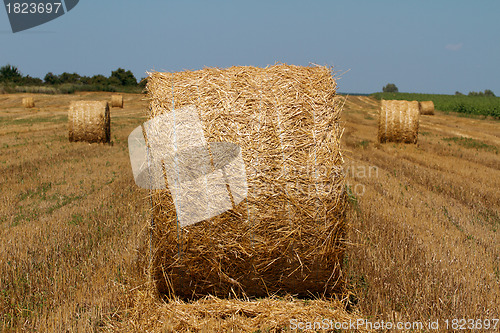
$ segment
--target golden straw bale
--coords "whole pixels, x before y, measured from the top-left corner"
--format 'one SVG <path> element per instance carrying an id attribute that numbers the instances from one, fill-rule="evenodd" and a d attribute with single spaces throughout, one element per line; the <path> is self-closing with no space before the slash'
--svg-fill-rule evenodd
<path id="1" fill-rule="evenodd" d="M 114 107 L 123 108 L 123 96 L 121 95 L 112 95 L 111 98 L 111 107 Z"/>
<path id="2" fill-rule="evenodd" d="M 419 102 L 415 101 L 389 100 L 382 100 L 379 116 L 379 121 L 378 140 L 380 143 L 389 142 L 393 142 L 416 143 L 418 138 L 419 120 Z"/>
<path id="3" fill-rule="evenodd" d="M 26 97 L 22 99 L 22 101 L 23 107 L 27 108 L 31 108 L 35 107 L 34 97 Z"/>
<path id="4" fill-rule="evenodd" d="M 71 102 L 68 114 L 69 128 L 69 141 L 72 142 L 76 141 L 99 142 L 106 143 L 110 141 L 110 116 L 108 103 L 104 101 L 75 101 Z"/>
<path id="5" fill-rule="evenodd" d="M 423 115 L 434 115 L 434 105 L 433 101 L 421 101 L 420 104 L 420 114 Z"/>
<path id="6" fill-rule="evenodd" d="M 151 190 L 154 223 L 152 242 L 152 274 L 160 293 L 188 299 L 209 295 L 224 297 L 229 295 L 266 296 L 272 294 L 292 294 L 304 297 L 315 295 L 330 296 L 343 289 L 342 261 L 345 249 L 346 224 L 345 217 L 346 198 L 344 177 L 342 167 L 340 108 L 335 101 L 336 85 L 330 68 L 319 66 L 304 67 L 279 64 L 265 68 L 248 67 L 214 68 L 174 73 L 153 72 L 149 75 L 147 89 L 150 101 L 149 118 L 175 111 L 179 113 L 195 108 L 199 114 L 205 138 L 209 143 L 228 142 L 239 146 L 244 164 L 248 189 L 246 198 L 226 212 L 198 223 L 182 227 L 179 223 L 173 196 L 169 190 Z"/>

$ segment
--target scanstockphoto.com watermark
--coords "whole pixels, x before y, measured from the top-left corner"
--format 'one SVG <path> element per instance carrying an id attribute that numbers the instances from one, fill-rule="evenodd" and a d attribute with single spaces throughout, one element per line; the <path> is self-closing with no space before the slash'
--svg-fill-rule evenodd
<path id="1" fill-rule="evenodd" d="M 346 177 L 346 187 L 351 194 L 357 197 L 363 196 L 366 191 L 366 187 L 364 184 L 357 182 L 356 184 L 351 181 L 355 179 L 358 180 L 372 178 L 379 178 L 379 169 L 377 166 L 369 165 L 348 165 L 344 170 L 344 174 Z"/>
<path id="2" fill-rule="evenodd" d="M 251 190 L 251 195 L 259 195 L 265 193 L 270 193 L 277 194 L 285 191 L 303 194 L 304 195 L 314 195 L 327 196 L 340 193 L 347 190 L 349 194 L 358 197 L 363 196 L 366 191 L 366 186 L 360 181 L 370 178 L 378 178 L 379 174 L 379 167 L 371 165 L 349 165 L 345 167 L 337 166 L 330 167 L 310 165 L 304 165 L 303 167 L 285 168 L 275 177 L 286 181 L 278 182 L 268 182 L 261 186 Z M 248 175 L 254 178 L 268 178 L 271 173 L 265 168 L 254 168 L 250 167 Z M 336 181 L 339 176 L 345 179 L 345 186 L 341 188 L 342 184 Z"/>
<path id="3" fill-rule="evenodd" d="M 496 331 L 499 327 L 499 318 L 489 319 L 467 319 L 461 318 L 427 321 L 375 321 L 371 321 L 361 318 L 356 320 L 342 321 L 337 321 L 326 319 L 319 321 L 301 321 L 294 319 L 290 319 L 290 328 L 292 331 L 299 330 L 376 330 L 410 330 L 415 331 L 449 329 L 456 330 L 479 330 L 483 331 L 494 330 Z"/>

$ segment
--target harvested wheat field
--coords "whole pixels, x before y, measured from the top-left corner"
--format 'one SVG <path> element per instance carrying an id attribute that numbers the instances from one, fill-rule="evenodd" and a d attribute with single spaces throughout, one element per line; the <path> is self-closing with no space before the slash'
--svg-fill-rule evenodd
<path id="1" fill-rule="evenodd" d="M 148 268 L 150 211 L 147 192 L 134 184 L 128 153 L 127 138 L 131 131 L 143 122 L 148 104 L 143 95 L 123 94 L 125 107 L 117 112 L 111 109 L 111 144 L 68 142 L 68 108 L 71 101 L 84 100 L 110 101 L 111 93 L 80 93 L 73 95 L 34 95 L 39 112 L 34 113 L 22 107 L 22 100 L 27 94 L 0 95 L 0 159 L 2 200 L 0 204 L 0 332 L 67 332 L 280 332 L 292 330 L 290 320 L 347 322 L 359 319 L 424 322 L 440 320 L 440 330 L 445 331 L 445 319 L 491 319 L 500 318 L 500 123 L 494 120 L 465 118 L 436 111 L 435 116 L 420 118 L 418 144 L 377 143 L 379 101 L 366 97 L 351 96 L 347 99 L 341 121 L 346 128 L 342 140 L 350 204 L 347 219 L 351 226 L 343 273 L 351 287 L 337 301 L 307 300 L 288 297 L 260 298 L 249 301 L 206 297 L 191 303 L 175 299 L 167 303 L 158 298 L 146 274 Z"/>
<path id="2" fill-rule="evenodd" d="M 492 319 L 500 317 L 500 124 L 497 120 L 472 119 L 443 114 L 438 111 L 434 117 L 421 117 L 418 145 L 391 144 L 377 144 L 377 125 L 379 103 L 366 97 L 351 96 L 347 98 L 343 114 L 347 126 L 343 137 L 346 154 L 346 170 L 351 192 L 351 241 L 354 245 L 349 249 L 347 262 L 349 278 L 357 295 L 361 312 L 366 316 L 390 320 L 418 321 L 440 320 L 440 329 L 445 328 L 445 319 Z"/>

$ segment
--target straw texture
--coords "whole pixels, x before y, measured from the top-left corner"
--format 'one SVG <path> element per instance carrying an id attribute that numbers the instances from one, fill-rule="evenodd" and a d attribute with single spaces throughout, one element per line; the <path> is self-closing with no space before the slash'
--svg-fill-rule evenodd
<path id="1" fill-rule="evenodd" d="M 423 115 L 434 115 L 434 105 L 433 101 L 421 101 L 420 104 L 420 114 Z"/>
<path id="2" fill-rule="evenodd" d="M 386 100 L 382 100 L 379 115 L 379 122 L 378 139 L 380 143 L 389 142 L 417 143 L 418 136 L 419 120 L 420 111 L 419 110 L 419 102 L 415 101 Z"/>
<path id="3" fill-rule="evenodd" d="M 176 73 L 150 73 L 147 89 L 150 100 L 149 118 L 191 105 L 198 110 L 205 138 L 209 142 L 230 142 L 240 146 L 248 184 L 248 197 L 232 209 L 215 217 L 183 228 L 179 227 L 172 196 L 168 190 L 151 191 L 154 217 L 152 273 L 160 293 L 191 299 L 210 294 L 221 297 L 231 295 L 266 296 L 272 294 L 293 294 L 303 297 L 314 295 L 331 295 L 342 289 L 343 279 L 341 268 L 346 235 L 344 177 L 342 171 L 343 160 L 340 145 L 342 129 L 339 123 L 340 109 L 335 101 L 336 85 L 329 68 L 289 66 L 280 64 L 263 69 L 254 67 L 208 68 L 201 70 Z"/>
<path id="4" fill-rule="evenodd" d="M 172 300 L 168 303 L 162 302 L 148 295 L 142 295 L 136 302 L 136 306 L 124 316 L 122 320 L 109 323 L 102 331 L 107 332 L 240 332 L 265 332 L 274 333 L 295 331 L 299 323 L 304 330 L 296 330 L 298 332 L 340 332 L 342 327 L 347 328 L 350 322 L 358 323 L 358 320 L 364 320 L 360 313 L 348 313 L 345 309 L 345 305 L 338 301 L 318 300 L 306 301 L 290 298 L 283 299 L 267 298 L 254 301 L 245 301 L 234 299 L 224 299 L 208 297 L 189 303 L 178 300 Z M 349 332 L 368 332 L 367 328 L 363 324 L 354 326 Z"/>
<path id="5" fill-rule="evenodd" d="M 112 95 L 111 98 L 111 107 L 114 107 L 123 108 L 123 96 L 121 95 Z"/>
<path id="6" fill-rule="evenodd" d="M 23 107 L 27 108 L 31 108 L 35 107 L 35 105 L 34 98 L 30 97 L 25 97 L 27 98 L 23 98 L 22 101 Z"/>
<path id="7" fill-rule="evenodd" d="M 77 141 L 98 142 L 106 143 L 110 141 L 110 119 L 109 106 L 107 102 L 99 101 L 75 101 L 71 102 L 68 114 L 69 128 L 69 142 Z"/>

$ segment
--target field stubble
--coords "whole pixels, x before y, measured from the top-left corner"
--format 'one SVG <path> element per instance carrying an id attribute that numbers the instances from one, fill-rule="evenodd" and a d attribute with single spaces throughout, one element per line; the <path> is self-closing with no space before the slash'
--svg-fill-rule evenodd
<path id="1" fill-rule="evenodd" d="M 192 308 L 185 304 L 162 304 L 148 295 L 147 280 L 143 272 L 146 241 L 149 210 L 145 192 L 134 185 L 128 158 L 127 137 L 131 130 L 141 123 L 147 103 L 140 95 L 124 95 L 125 109 L 111 109 L 111 145 L 76 143 L 70 144 L 67 139 L 67 110 L 70 100 L 83 99 L 110 100 L 110 93 L 83 93 L 76 96 L 67 95 L 57 96 L 35 95 L 36 109 L 22 109 L 21 100 L 29 94 L 0 95 L 0 160 L 2 200 L 0 204 L 0 331 L 92 332 L 96 331 L 173 330 L 200 327 L 206 332 L 228 327 L 237 331 L 259 320 L 264 321 L 274 319 L 258 317 L 257 305 L 248 307 L 224 304 L 216 309 L 209 303 L 195 305 L 198 316 L 185 315 Z M 499 318 L 500 290 L 500 134 L 498 121 L 470 119 L 441 114 L 421 119 L 419 145 L 376 144 L 378 101 L 368 97 L 348 97 L 343 118 L 346 128 L 343 139 L 349 183 L 352 189 L 350 219 L 352 226 L 346 271 L 362 313 L 372 320 L 405 320 Z M 266 300 L 258 306 L 271 306 L 272 300 Z M 356 172 L 364 168 L 375 172 Z"/>
<path id="2" fill-rule="evenodd" d="M 486 319 L 499 318 L 500 290 L 500 159 L 498 154 L 500 122 L 493 120 L 476 120 L 440 114 L 432 117 L 422 117 L 418 145 L 376 144 L 376 115 L 379 105 L 368 97 L 348 97 L 343 115 L 347 130 L 344 136 L 347 166 L 354 168 L 362 166 L 376 168 L 378 172 L 370 177 L 353 173 L 349 175 L 349 183 L 358 189 L 351 215 L 352 230 L 350 239 L 355 245 L 348 252 L 348 273 L 357 293 L 361 310 L 366 316 L 387 320 L 441 320 L 457 318 L 474 319 Z M 460 145 L 464 137 L 475 144 Z"/>
<path id="3" fill-rule="evenodd" d="M 37 96 L 39 110 L 24 111 L 17 106 L 20 95 L 12 95 L 0 105 L 0 123 L 1 155 L 0 159 L 2 202 L 0 206 L 0 331 L 17 331 L 21 330 L 54 332 L 69 331 L 95 331 L 103 327 L 105 322 L 124 309 L 127 303 L 124 291 L 128 281 L 136 281 L 135 256 L 147 212 L 145 194 L 135 187 L 129 165 L 126 139 L 130 129 L 142 121 L 140 110 L 147 104 L 137 95 L 125 97 L 131 104 L 130 109 L 113 112 L 112 137 L 113 145 L 69 143 L 67 137 L 67 110 L 71 99 L 109 100 L 109 95 L 96 93 L 76 96 Z"/>

